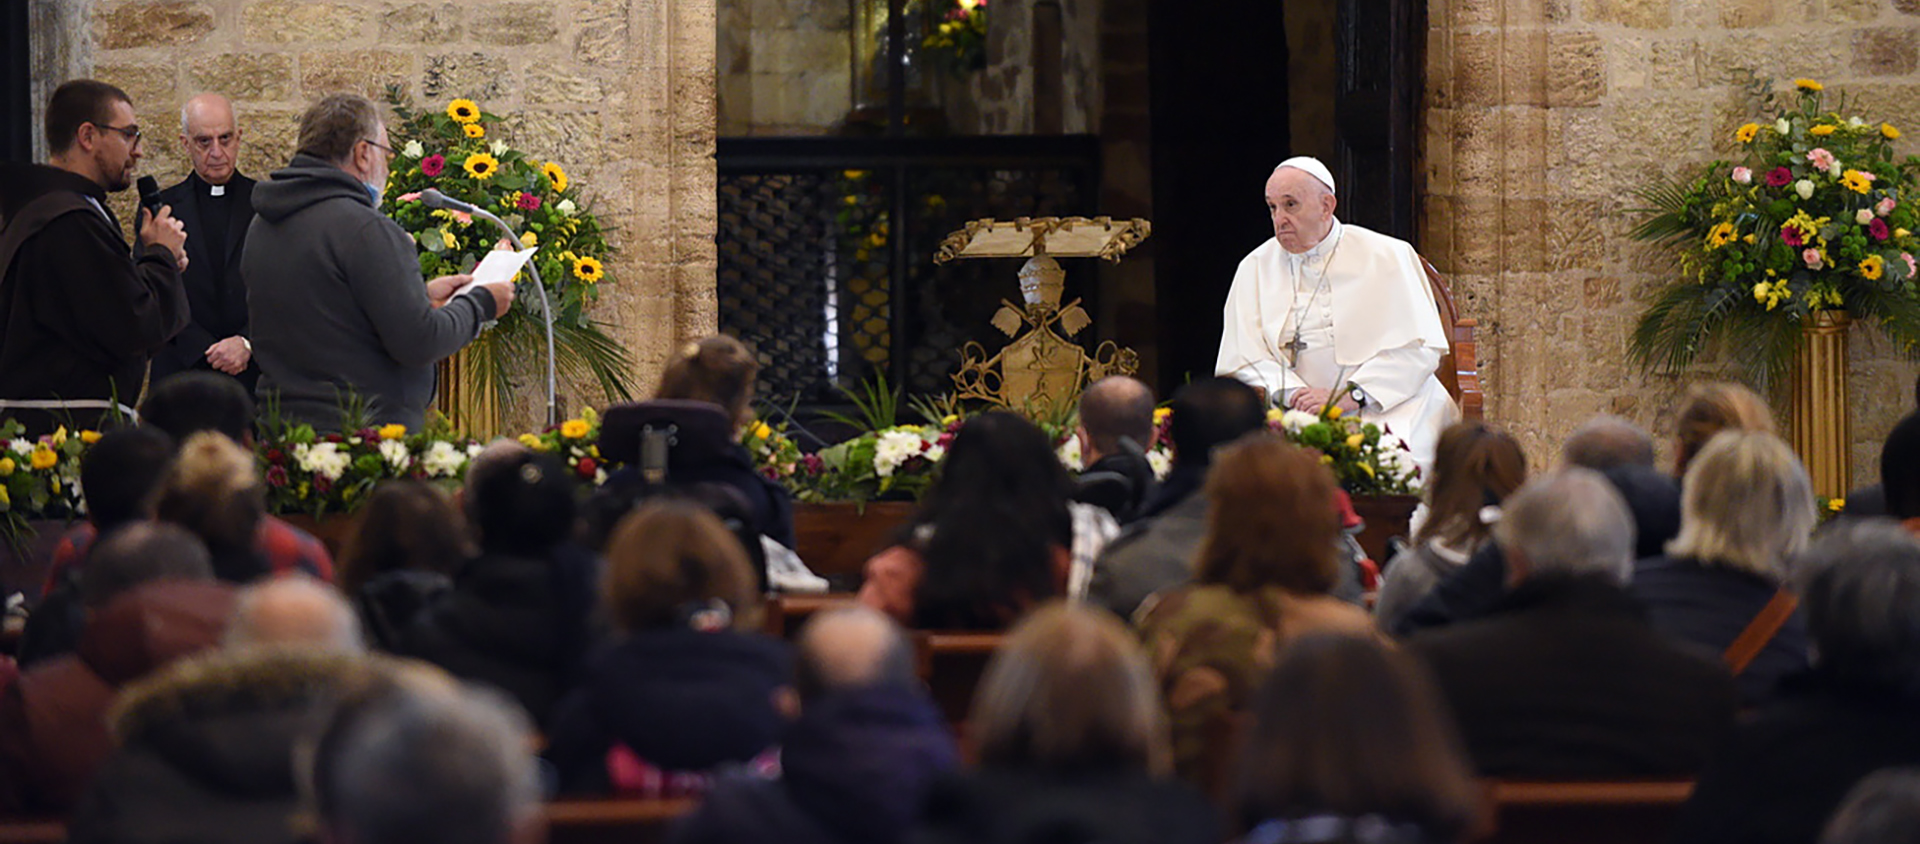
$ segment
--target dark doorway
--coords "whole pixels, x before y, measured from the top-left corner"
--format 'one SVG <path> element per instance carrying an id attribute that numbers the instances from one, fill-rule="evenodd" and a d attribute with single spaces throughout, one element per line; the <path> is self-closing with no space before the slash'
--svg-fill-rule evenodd
<path id="1" fill-rule="evenodd" d="M 24 0 L 9 0 L 0 4 L 0 160 L 24 162 L 32 160 L 32 134 L 31 51 L 29 33 L 29 3 Z"/>
<path id="2" fill-rule="evenodd" d="M 1336 50 L 1338 79 L 1334 160 L 1329 162 L 1340 188 L 1340 215 L 1343 219 L 1416 244 L 1418 213 L 1417 129 L 1424 28 L 1424 4 L 1403 0 L 1337 0 Z"/>

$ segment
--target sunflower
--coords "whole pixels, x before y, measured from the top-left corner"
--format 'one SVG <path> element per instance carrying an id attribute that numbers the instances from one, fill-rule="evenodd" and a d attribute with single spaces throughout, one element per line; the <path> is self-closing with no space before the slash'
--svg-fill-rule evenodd
<path id="1" fill-rule="evenodd" d="M 603 265 L 596 259 L 589 257 L 581 257 L 574 260 L 572 271 L 576 277 L 589 284 L 598 282 L 603 276 Z"/>
<path id="2" fill-rule="evenodd" d="M 1861 277 L 1869 281 L 1878 280 L 1884 273 L 1884 260 L 1880 255 L 1874 254 L 1860 261 L 1858 266 Z"/>
<path id="3" fill-rule="evenodd" d="M 1900 131 L 1895 127 L 1890 124 L 1882 123 L 1880 127 L 1881 134 L 1888 140 L 1897 140 L 1901 135 Z"/>
<path id="4" fill-rule="evenodd" d="M 1748 123 L 1736 130 L 1735 137 L 1738 142 L 1743 143 L 1751 143 L 1756 137 L 1760 127 L 1757 123 Z"/>
<path id="5" fill-rule="evenodd" d="M 485 153 L 476 153 L 467 157 L 464 162 L 463 167 L 467 174 L 476 179 L 484 180 L 492 177 L 498 169 L 498 162 L 492 155 Z"/>
<path id="6" fill-rule="evenodd" d="M 1713 227 L 1708 233 L 1707 240 L 1710 248 L 1718 248 L 1726 245 L 1736 239 L 1735 227 L 1729 222 L 1721 222 Z"/>
<path id="7" fill-rule="evenodd" d="M 1847 188 L 1857 193 L 1865 194 L 1871 190 L 1871 183 L 1875 178 L 1869 174 L 1854 170 L 1845 170 L 1839 182 Z"/>
<path id="8" fill-rule="evenodd" d="M 471 124 L 477 122 L 481 115 L 479 106 L 472 99 L 454 99 L 448 106 L 447 111 L 448 116 L 455 121 L 462 124 Z"/>
<path id="9" fill-rule="evenodd" d="M 578 439 L 586 437 L 590 431 L 589 423 L 581 419 L 571 419 L 562 423 L 559 430 L 562 436 L 571 439 Z"/>
<path id="10" fill-rule="evenodd" d="M 1812 92 L 1820 92 L 1824 90 L 1824 86 L 1819 82 L 1815 80 L 1807 78 L 1798 78 L 1794 83 L 1797 88 L 1803 91 Z"/>
<path id="11" fill-rule="evenodd" d="M 483 138 L 485 135 L 484 127 L 478 123 L 467 123 L 462 126 L 465 135 L 469 138 Z"/>
<path id="12" fill-rule="evenodd" d="M 542 171 L 552 184 L 554 191 L 558 193 L 566 191 L 569 183 L 568 176 L 558 164 L 553 162 L 547 162 L 542 167 Z"/>

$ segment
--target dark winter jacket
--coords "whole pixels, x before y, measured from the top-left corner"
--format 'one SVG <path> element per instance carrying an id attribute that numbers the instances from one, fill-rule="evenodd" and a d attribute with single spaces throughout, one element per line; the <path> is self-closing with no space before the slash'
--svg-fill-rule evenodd
<path id="1" fill-rule="evenodd" d="M 264 402 L 277 395 L 278 411 L 288 419 L 331 431 L 341 427 L 343 402 L 351 393 L 364 402 L 371 423 L 399 423 L 418 431 L 435 388 L 434 364 L 472 341 L 495 307 L 491 293 L 479 286 L 436 309 L 429 304 L 413 238 L 379 211 L 365 186 L 339 167 L 302 153 L 252 191 L 256 218 L 248 231 L 240 269 L 248 284 L 249 326 L 261 375 L 257 389 Z"/>
<path id="2" fill-rule="evenodd" d="M 1127 771 L 1056 773 L 991 768 L 943 780 L 932 792 L 921 827 L 908 840 L 921 844 L 1217 844 L 1224 839 L 1218 813 L 1200 793 L 1182 782 L 1153 780 L 1143 773 Z"/>
<path id="3" fill-rule="evenodd" d="M 1638 561 L 1630 590 L 1646 608 L 1653 626 L 1676 641 L 1695 646 L 1703 656 L 1719 659 L 1777 593 L 1779 585 L 1764 578 L 1722 566 L 1706 566 L 1695 560 L 1662 556 Z M 1742 707 L 1754 707 L 1764 702 L 1781 678 L 1807 670 L 1811 646 L 1804 612 L 1795 611 L 1738 677 Z"/>
<path id="4" fill-rule="evenodd" d="M 1127 439 L 1122 442 L 1122 452 L 1105 456 L 1084 468 L 1076 480 L 1074 500 L 1105 508 L 1121 525 L 1131 522 L 1145 505 L 1157 486 L 1151 465 L 1137 446 Z"/>

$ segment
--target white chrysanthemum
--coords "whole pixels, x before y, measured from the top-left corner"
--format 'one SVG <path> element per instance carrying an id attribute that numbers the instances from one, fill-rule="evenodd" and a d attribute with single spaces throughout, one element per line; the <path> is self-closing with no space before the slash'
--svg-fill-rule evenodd
<path id="1" fill-rule="evenodd" d="M 468 460 L 468 455 L 448 441 L 441 440 L 432 442 L 420 458 L 421 467 L 429 477 L 452 477 L 458 474 Z"/>
<path id="2" fill-rule="evenodd" d="M 557 203 L 555 207 L 557 211 L 566 216 L 571 216 L 575 214 L 577 207 L 572 199 L 563 199 Z"/>
<path id="3" fill-rule="evenodd" d="M 1860 225 L 1868 225 L 1874 218 L 1874 213 L 1872 209 L 1868 208 L 1864 208 L 1857 211 L 1855 217 L 1856 223 Z"/>
<path id="4" fill-rule="evenodd" d="M 494 156 L 503 156 L 508 152 L 509 148 L 508 144 L 501 140 L 495 140 L 490 143 L 489 148 Z"/>
<path id="5" fill-rule="evenodd" d="M 476 442 L 468 445 L 465 452 L 468 459 L 476 458 L 481 454 L 485 447 L 484 445 Z M 449 448 L 453 447 L 449 442 Z"/>
<path id="6" fill-rule="evenodd" d="M 928 446 L 930 447 L 922 454 L 931 462 L 937 464 L 943 459 L 946 451 L 945 447 L 936 442 Z"/>
<path id="7" fill-rule="evenodd" d="M 1791 125 L 1787 119 L 1783 117 L 1776 121 L 1775 128 L 1778 133 L 1784 135 L 1790 133 Z"/>
<path id="8" fill-rule="evenodd" d="M 1079 438 L 1075 436 L 1069 438 L 1056 449 L 1056 455 L 1065 468 L 1074 472 L 1081 471 L 1084 467 L 1082 450 Z"/>
<path id="9" fill-rule="evenodd" d="M 20 438 L 15 438 L 9 444 L 9 448 L 12 452 L 23 455 L 30 455 L 34 448 L 33 443 L 26 439 Z"/>
<path id="10" fill-rule="evenodd" d="M 310 446 L 304 445 L 296 446 L 294 456 L 301 469 L 330 481 L 338 481 L 350 464 L 349 456 L 341 451 L 339 444 L 328 442 Z"/>
<path id="11" fill-rule="evenodd" d="M 1318 422 L 1320 418 L 1316 415 L 1297 410 L 1288 409 L 1282 415 L 1282 425 L 1290 433 L 1297 433 L 1306 427 Z"/>
<path id="12" fill-rule="evenodd" d="M 1172 460 L 1170 453 L 1164 448 L 1156 448 L 1147 453 L 1146 457 L 1157 480 L 1164 480 L 1171 470 Z"/>
<path id="13" fill-rule="evenodd" d="M 403 147 L 402 152 L 405 156 L 418 159 L 424 157 L 424 148 L 422 143 L 417 140 L 413 140 L 406 143 Z"/>
<path id="14" fill-rule="evenodd" d="M 1801 179 L 1793 185 L 1796 192 L 1803 200 L 1810 199 L 1815 191 L 1815 185 L 1809 180 Z"/>
<path id="15" fill-rule="evenodd" d="M 900 466 L 913 457 L 921 454 L 924 441 L 919 432 L 909 429 L 892 429 L 879 434 L 875 447 L 874 466 L 876 474 L 880 477 L 890 477 Z"/>
<path id="16" fill-rule="evenodd" d="M 403 440 L 383 440 L 378 447 L 379 453 L 396 472 L 404 472 L 411 465 L 413 458 Z"/>

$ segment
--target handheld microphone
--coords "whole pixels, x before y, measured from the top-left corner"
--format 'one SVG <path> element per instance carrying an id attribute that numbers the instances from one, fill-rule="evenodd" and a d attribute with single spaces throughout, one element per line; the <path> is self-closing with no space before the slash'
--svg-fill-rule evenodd
<path id="1" fill-rule="evenodd" d="M 140 207 L 148 211 L 150 215 L 157 216 L 163 204 L 159 196 L 159 189 L 156 179 L 150 175 L 138 177 L 137 186 Z"/>

